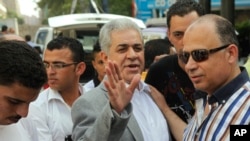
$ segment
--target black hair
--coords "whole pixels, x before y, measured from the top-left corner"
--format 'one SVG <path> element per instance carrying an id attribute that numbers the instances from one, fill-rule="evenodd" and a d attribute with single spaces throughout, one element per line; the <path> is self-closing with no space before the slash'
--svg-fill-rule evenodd
<path id="1" fill-rule="evenodd" d="M 97 53 L 101 52 L 101 48 L 98 40 L 97 41 L 94 45 L 93 48 L 92 56 L 92 60 L 94 60 Z"/>
<path id="2" fill-rule="evenodd" d="M 167 27 L 170 28 L 170 22 L 172 17 L 176 15 L 183 17 L 184 16 L 194 11 L 196 11 L 199 16 L 201 16 L 205 14 L 205 10 L 204 9 L 199 3 L 194 0 L 180 0 L 178 1 L 171 6 L 167 12 Z"/>
<path id="3" fill-rule="evenodd" d="M 0 44 L 0 85 L 4 85 L 7 86 L 11 85 L 15 83 L 19 83 L 21 85 L 26 87 L 35 89 L 39 89 L 45 84 L 47 80 L 47 76 L 45 67 L 44 66 L 41 58 L 38 53 L 35 52 L 34 49 L 29 46 L 26 42 L 22 41 L 11 40 L 1 41 Z"/>
<path id="4" fill-rule="evenodd" d="M 164 39 L 153 39 L 146 42 L 144 48 L 146 49 L 144 49 L 145 65 L 145 69 L 148 69 L 152 63 L 153 63 L 156 56 L 166 54 L 170 54 L 170 48 L 173 46 L 168 39 L 168 38 Z"/>
<path id="5" fill-rule="evenodd" d="M 2 33 L 3 32 L 7 31 L 8 27 L 7 25 L 3 25 L 1 28 Z"/>
<path id="6" fill-rule="evenodd" d="M 58 37 L 54 39 L 49 42 L 46 49 L 49 50 L 60 49 L 67 48 L 71 50 L 73 55 L 72 57 L 73 61 L 78 63 L 80 62 L 84 62 L 84 50 L 82 44 L 76 39 L 68 37 Z"/>
<path id="7" fill-rule="evenodd" d="M 31 41 L 31 36 L 29 35 L 25 35 L 25 40 L 27 41 Z"/>

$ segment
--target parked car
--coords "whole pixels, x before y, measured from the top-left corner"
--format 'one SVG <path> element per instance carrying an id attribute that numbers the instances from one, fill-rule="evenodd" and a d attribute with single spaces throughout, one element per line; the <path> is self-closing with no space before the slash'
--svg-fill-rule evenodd
<path id="1" fill-rule="evenodd" d="M 91 79 L 93 78 L 95 72 L 93 67 L 91 63 L 91 54 L 93 49 L 93 45 L 95 44 L 98 39 L 99 31 L 102 26 L 106 23 L 113 19 L 122 18 L 128 18 L 135 22 L 138 26 L 142 29 L 146 28 L 146 26 L 143 22 L 143 21 L 138 19 L 126 16 L 118 15 L 114 14 L 96 13 L 84 13 L 82 14 L 75 14 L 63 15 L 49 18 L 48 20 L 49 26 L 47 27 L 42 27 L 38 29 L 34 38 L 34 42 L 39 45 L 41 46 L 42 50 L 44 50 L 49 41 L 59 36 L 65 36 L 75 38 L 79 40 L 83 45 L 84 50 L 86 54 L 85 57 L 85 62 L 87 66 L 86 70 L 82 77 L 81 78 L 81 83 L 85 83 Z"/>

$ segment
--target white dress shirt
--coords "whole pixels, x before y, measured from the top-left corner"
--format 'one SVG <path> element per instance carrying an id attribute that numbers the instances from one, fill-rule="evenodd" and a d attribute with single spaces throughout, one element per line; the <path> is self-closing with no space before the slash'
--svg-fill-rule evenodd
<path id="1" fill-rule="evenodd" d="M 83 88 L 84 87 L 85 92 L 86 92 L 94 88 L 95 88 L 93 79 L 89 81 L 85 84 L 84 84 Z"/>
<path id="2" fill-rule="evenodd" d="M 36 125 L 38 132 L 39 140 L 44 141 L 64 141 L 65 137 L 65 136 L 73 134 L 72 133 L 73 123 L 71 117 L 71 107 L 66 104 L 61 95 L 56 91 L 50 88 L 48 88 L 41 92 L 36 100 L 30 104 L 29 112 L 28 117 L 31 117 Z M 83 88 L 79 83 L 79 90 L 82 95 L 84 93 Z"/>
<path id="3" fill-rule="evenodd" d="M 134 94 L 131 102 L 133 106 L 133 113 L 139 125 L 143 135 L 144 139 L 144 141 L 168 141 L 170 137 L 170 133 L 168 127 L 167 122 L 162 113 L 153 100 L 150 95 L 150 90 L 149 86 L 142 81 L 139 84 L 139 91 L 137 88 L 134 92 Z"/>

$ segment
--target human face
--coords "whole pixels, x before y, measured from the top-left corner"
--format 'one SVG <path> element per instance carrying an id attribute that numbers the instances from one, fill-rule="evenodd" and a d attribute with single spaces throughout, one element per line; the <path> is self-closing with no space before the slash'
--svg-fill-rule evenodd
<path id="1" fill-rule="evenodd" d="M 68 89 L 70 89 L 77 84 L 78 84 L 79 78 L 80 77 L 76 70 L 76 69 L 78 65 L 73 61 L 72 54 L 71 50 L 67 48 L 63 48 L 61 49 L 55 49 L 51 51 L 51 50 L 46 49 L 44 53 L 44 63 L 49 64 L 50 66 L 47 68 L 46 68 L 48 79 L 48 84 L 52 89 L 63 92 L 64 91 Z M 65 67 L 56 69 L 56 68 L 51 67 L 51 63 L 52 64 L 57 64 L 55 63 L 72 64 Z"/>
<path id="2" fill-rule="evenodd" d="M 130 29 L 125 29 L 127 30 L 113 31 L 111 34 L 111 41 L 112 41 L 109 52 L 108 57 L 109 60 L 117 61 L 116 62 L 120 70 L 122 78 L 128 83 L 130 83 L 135 75 L 141 73 L 144 67 L 144 53 L 143 42 L 141 38 L 140 39 L 140 35 L 136 30 Z"/>
<path id="3" fill-rule="evenodd" d="M 93 61 L 92 59 L 92 64 L 98 75 L 98 79 L 101 81 L 106 73 L 105 69 L 104 60 L 103 60 L 101 55 L 102 55 L 103 52 L 99 52 L 95 54 L 94 59 Z"/>
<path id="4" fill-rule="evenodd" d="M 230 45 L 229 46 L 213 53 L 210 53 L 207 59 L 202 61 L 194 61 L 193 57 L 189 57 L 188 61 L 185 66 L 186 71 L 195 88 L 206 92 L 209 94 L 211 94 L 216 90 L 223 85 L 228 82 L 231 77 L 230 74 L 232 70 L 232 62 L 233 58 L 229 51 Z M 195 50 L 200 49 L 205 49 L 210 50 L 225 45 L 221 43 L 217 34 L 214 30 L 215 26 L 211 24 L 208 26 L 204 23 L 202 24 L 197 24 L 188 29 L 185 34 L 183 40 L 184 45 L 183 52 L 187 52 L 189 53 Z M 200 34 L 201 32 L 202 30 L 202 34 Z"/>
<path id="5" fill-rule="evenodd" d="M 182 17 L 177 15 L 171 17 L 170 24 L 170 26 L 168 30 L 167 31 L 168 37 L 170 41 L 174 46 L 176 49 L 177 53 L 179 53 L 180 49 L 181 51 L 183 47 L 183 43 L 182 40 L 185 32 L 188 26 L 195 20 L 199 17 L 197 13 L 197 12 L 194 11 L 187 14 Z"/>
<path id="6" fill-rule="evenodd" d="M 0 125 L 6 125 L 14 123 L 17 123 L 22 117 L 26 117 L 27 116 L 30 102 L 34 101 L 37 97 L 39 93 L 40 89 L 33 89 L 25 87 L 17 83 L 15 83 L 13 84 L 8 86 L 0 85 Z"/>

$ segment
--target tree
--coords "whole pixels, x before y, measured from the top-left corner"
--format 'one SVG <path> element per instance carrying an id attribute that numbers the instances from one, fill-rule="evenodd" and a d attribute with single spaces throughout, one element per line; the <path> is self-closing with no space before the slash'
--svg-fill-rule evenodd
<path id="1" fill-rule="evenodd" d="M 61 15 L 70 14 L 72 2 L 72 0 L 41 0 L 36 4 L 42 9 L 43 13 L 43 17 L 46 22 L 48 17 L 49 17 Z M 123 15 L 131 16 L 131 0 L 108 0 L 108 9 L 109 13 Z M 75 10 L 75 13 L 86 13 L 90 12 L 90 1 L 88 0 L 78 0 L 77 3 Z M 97 0 L 95 1 L 98 7 L 98 8 L 103 9 L 102 2 L 102 0 Z M 99 10 L 102 11 L 104 10 Z"/>

